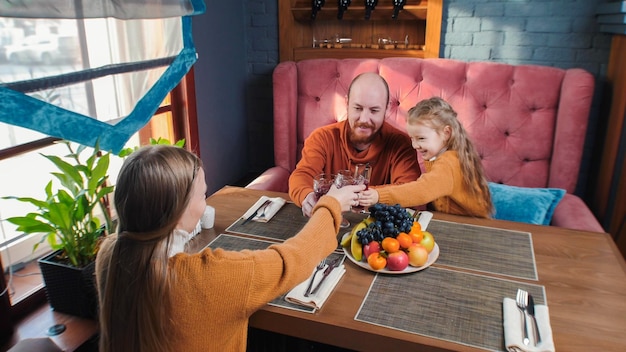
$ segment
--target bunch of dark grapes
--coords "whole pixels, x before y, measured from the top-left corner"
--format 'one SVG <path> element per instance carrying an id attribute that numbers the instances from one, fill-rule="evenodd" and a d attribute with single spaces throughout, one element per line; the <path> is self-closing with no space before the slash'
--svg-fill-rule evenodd
<path id="1" fill-rule="evenodd" d="M 386 237 L 391 237 L 395 238 L 401 232 L 409 233 L 413 224 L 413 219 L 406 209 L 397 204 L 393 205 L 389 205 L 378 203 L 369 207 L 370 215 L 376 220 L 369 224 L 367 228 L 359 230 L 356 235 L 359 242 L 363 245 L 365 245 L 373 241 L 381 241 Z"/>

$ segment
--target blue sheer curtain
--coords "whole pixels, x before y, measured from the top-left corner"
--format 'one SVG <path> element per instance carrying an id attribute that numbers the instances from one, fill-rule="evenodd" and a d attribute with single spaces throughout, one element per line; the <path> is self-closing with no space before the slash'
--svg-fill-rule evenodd
<path id="1" fill-rule="evenodd" d="M 127 140 L 149 121 L 165 97 L 179 82 L 197 60 L 197 56 L 191 34 L 191 16 L 205 12 L 204 2 L 199 0 L 95 1 L 90 0 L 80 1 L 41 0 L 37 1 L 0 2 L 0 100 L 2 104 L 0 111 L 0 122 L 35 130 L 44 134 L 91 146 L 99 142 L 102 149 L 117 152 L 122 149 Z"/>

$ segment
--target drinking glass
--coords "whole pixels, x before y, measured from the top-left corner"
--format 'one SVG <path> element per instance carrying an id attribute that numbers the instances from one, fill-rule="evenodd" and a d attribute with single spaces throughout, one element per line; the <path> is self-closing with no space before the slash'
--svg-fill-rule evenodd
<path id="1" fill-rule="evenodd" d="M 357 184 L 363 184 L 366 186 L 366 190 L 367 190 L 369 185 L 371 174 L 371 166 L 368 164 L 357 164 L 355 167 L 354 177 L 356 185 Z"/>
<path id="2" fill-rule="evenodd" d="M 322 173 L 314 177 L 313 186 L 316 199 L 318 200 L 329 191 L 330 188 L 334 181 L 333 175 Z"/>
<path id="3" fill-rule="evenodd" d="M 368 164 L 357 164 L 355 167 L 354 178 L 354 182 L 358 185 L 363 184 L 367 187 L 365 189 L 367 190 L 369 185 L 371 173 L 371 166 Z M 365 206 L 353 206 L 351 210 L 354 212 L 361 213 L 365 212 Z"/>
<path id="4" fill-rule="evenodd" d="M 356 185 L 354 175 L 350 170 L 342 170 L 338 171 L 334 179 L 334 183 L 337 188 L 340 188 L 345 185 Z M 342 221 L 340 227 L 342 228 L 346 228 L 350 226 L 350 222 L 346 218 L 342 216 Z"/>

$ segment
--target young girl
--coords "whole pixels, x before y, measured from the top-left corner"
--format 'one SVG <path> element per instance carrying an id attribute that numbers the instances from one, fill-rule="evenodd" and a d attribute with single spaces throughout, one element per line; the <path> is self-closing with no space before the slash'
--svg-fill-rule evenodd
<path id="1" fill-rule="evenodd" d="M 118 234 L 108 236 L 102 245 L 96 259 L 96 278 L 99 297 L 100 352 L 204 351 L 209 350 L 246 351 L 248 320 L 249 316 L 269 302 L 306 279 L 320 260 L 335 250 L 337 245 L 336 237 L 342 217 L 341 212 L 358 203 L 357 194 L 364 186 L 333 187 L 317 204 L 309 221 L 297 235 L 280 244 L 271 245 L 267 250 L 235 252 L 208 248 L 194 254 L 184 253 L 185 243 L 196 226 L 205 209 L 205 176 L 200 160 L 193 154 L 181 148 L 164 145 L 150 145 L 135 151 L 125 160 L 118 177 L 114 199 L 118 220 Z"/>
<path id="2" fill-rule="evenodd" d="M 429 204 L 437 211 L 454 214 L 487 218 L 491 216 L 493 208 L 487 182 L 480 158 L 461 123 L 457 119 L 457 114 L 449 104 L 441 98 L 435 97 L 421 101 L 409 111 L 407 122 L 407 131 L 412 141 L 412 146 L 423 156 L 425 172 L 415 181 L 399 185 L 372 187 L 360 194 L 360 205 L 369 206 L 378 202 L 390 204 L 399 204 L 405 207 L 411 207 Z"/>

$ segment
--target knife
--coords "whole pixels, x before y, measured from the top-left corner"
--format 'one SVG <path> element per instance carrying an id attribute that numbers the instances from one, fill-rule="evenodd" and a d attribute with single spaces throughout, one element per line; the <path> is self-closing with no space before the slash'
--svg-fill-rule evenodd
<path id="1" fill-rule="evenodd" d="M 527 309 L 528 313 L 531 317 L 534 323 L 535 341 L 535 346 L 539 343 L 541 343 L 541 339 L 537 322 L 535 315 L 535 309 L 534 300 L 531 294 L 529 294 L 528 297 L 528 302 Z"/>
<path id="2" fill-rule="evenodd" d="M 258 213 L 260 209 L 266 206 L 273 201 L 269 200 L 271 199 L 267 199 L 264 203 L 257 208 L 248 218 L 246 218 L 242 224 L 243 225 L 245 224 L 254 218 Z"/>
<path id="3" fill-rule="evenodd" d="M 321 286 L 324 281 L 335 268 L 337 267 L 341 260 L 341 258 L 337 258 L 337 259 L 330 263 L 323 273 L 323 274 L 322 278 L 315 288 L 312 290 L 310 294 L 315 294 Z"/>

